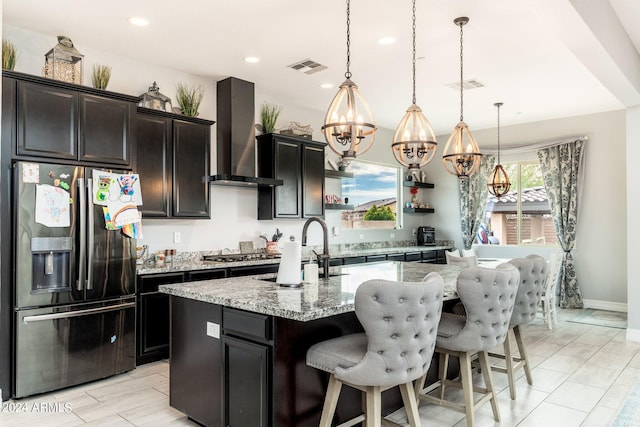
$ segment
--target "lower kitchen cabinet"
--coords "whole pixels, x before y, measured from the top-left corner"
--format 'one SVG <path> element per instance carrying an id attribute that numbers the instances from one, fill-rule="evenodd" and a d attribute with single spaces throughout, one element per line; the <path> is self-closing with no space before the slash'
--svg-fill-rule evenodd
<path id="1" fill-rule="evenodd" d="M 169 357 L 169 340 L 170 322 L 169 295 L 158 292 L 158 286 L 163 284 L 180 283 L 184 280 L 183 273 L 164 273 L 138 277 L 137 310 L 137 322 L 136 333 L 137 337 L 136 354 L 136 366 Z"/>
<path id="2" fill-rule="evenodd" d="M 271 368 L 270 347 L 245 340 L 224 335 L 222 339 L 224 376 L 224 426 L 263 427 L 270 425 L 270 388 L 270 376 Z"/>
<path id="3" fill-rule="evenodd" d="M 222 320 L 222 306 L 176 297 L 171 297 L 171 311 L 172 327 L 171 332 L 170 405 L 199 423 L 211 427 L 218 427 L 222 425 L 222 372 L 221 368 L 222 358 L 220 331 Z M 246 387 L 248 393 L 254 386 L 250 384 Z M 223 424 L 230 426 L 250 424 Z"/>

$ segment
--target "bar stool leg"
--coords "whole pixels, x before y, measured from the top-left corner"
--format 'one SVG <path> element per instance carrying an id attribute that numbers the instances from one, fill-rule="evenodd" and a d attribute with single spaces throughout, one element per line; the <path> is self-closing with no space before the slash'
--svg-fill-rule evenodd
<path id="1" fill-rule="evenodd" d="M 366 427 L 381 427 L 381 388 L 378 386 L 367 386 L 366 389 L 366 406 L 365 423 Z"/>
<path id="2" fill-rule="evenodd" d="M 530 368 L 523 341 L 521 333 L 520 325 L 518 325 L 513 328 L 516 341 L 521 358 L 524 364 L 524 369 L 528 384 L 532 386 L 532 377 Z"/>
<path id="3" fill-rule="evenodd" d="M 329 384 L 328 384 L 320 422 L 319 427 L 331 427 L 332 420 L 335 412 L 336 408 L 342 385 L 342 382 L 336 379 L 334 375 L 330 375 Z"/>
<path id="4" fill-rule="evenodd" d="M 467 424 L 468 427 L 474 427 L 474 406 L 473 387 L 470 356 L 468 352 L 460 352 L 459 354 L 461 379 L 465 405 L 465 409 Z"/>
<path id="5" fill-rule="evenodd" d="M 479 352 L 478 355 L 482 373 L 484 379 L 487 392 L 491 393 L 491 398 L 490 400 L 495 421 L 500 422 L 500 415 L 492 377 L 491 368 L 488 360 L 488 356 L 487 352 Z"/>
<path id="6" fill-rule="evenodd" d="M 506 337 L 503 345 L 505 354 L 506 371 L 508 379 L 511 400 L 516 400 L 516 395 L 514 374 L 515 366 L 514 368 L 513 354 L 510 341 L 509 333 L 507 331 L 507 337 Z"/>
<path id="7" fill-rule="evenodd" d="M 405 408 L 409 425 L 412 427 L 420 427 L 421 425 L 419 416 L 418 412 L 417 399 L 417 394 L 415 393 L 411 383 L 400 384 L 399 386 L 402 398 Z"/>

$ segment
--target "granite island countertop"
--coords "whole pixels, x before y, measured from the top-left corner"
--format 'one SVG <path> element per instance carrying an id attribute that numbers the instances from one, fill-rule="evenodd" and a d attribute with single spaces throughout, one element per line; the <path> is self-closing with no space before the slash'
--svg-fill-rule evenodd
<path id="1" fill-rule="evenodd" d="M 199 255 L 198 257 L 184 259 L 178 262 L 171 263 L 167 263 L 162 267 L 158 267 L 150 265 L 137 266 L 137 275 L 201 270 L 249 266 L 278 264 L 280 260 L 279 258 L 260 259 L 243 261 L 225 262 L 203 261 Z M 358 249 L 350 249 L 330 250 L 331 258 L 389 254 L 422 252 L 451 249 L 454 245 L 439 245 L 437 246 L 399 246 L 378 248 Z"/>
<path id="2" fill-rule="evenodd" d="M 236 277 L 166 285 L 159 286 L 160 292 L 171 295 L 243 310 L 300 321 L 310 321 L 352 311 L 354 307 L 355 290 L 364 281 L 372 279 L 383 279 L 396 281 L 419 282 L 430 272 L 436 272 L 443 276 L 445 287 L 444 300 L 456 299 L 455 289 L 456 279 L 462 268 L 436 264 L 392 261 L 384 261 L 371 263 L 332 267 L 330 271 L 331 277 L 327 279 L 320 279 L 318 284 L 305 284 L 298 288 L 285 287 L 278 285 L 273 281 L 276 275 L 272 273 L 253 276 Z"/>

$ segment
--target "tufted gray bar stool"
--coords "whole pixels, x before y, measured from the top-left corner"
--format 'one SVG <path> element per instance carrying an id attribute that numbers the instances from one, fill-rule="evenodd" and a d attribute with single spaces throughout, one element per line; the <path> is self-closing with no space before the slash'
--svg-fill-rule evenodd
<path id="1" fill-rule="evenodd" d="M 355 312 L 365 332 L 347 335 L 315 344 L 307 351 L 306 364 L 331 374 L 326 394 L 320 423 L 320 427 L 331 427 L 342 384 L 348 385 L 365 393 L 365 413 L 341 425 L 353 425 L 364 420 L 367 427 L 381 426 L 381 392 L 392 387 L 399 386 L 410 426 L 420 426 L 416 398 L 413 387 L 413 381 L 427 373 L 432 359 L 442 307 L 443 289 L 443 279 L 438 273 L 430 273 L 423 282 L 413 283 L 382 280 L 370 280 L 363 283 L 357 288 L 355 298 Z"/>
<path id="2" fill-rule="evenodd" d="M 439 381 L 424 389 L 426 374 L 416 382 L 415 387 L 419 399 L 438 404 L 465 413 L 467 426 L 474 426 L 474 411 L 489 400 L 491 403 L 495 421 L 501 421 L 487 354 L 488 350 L 503 343 L 508 333 L 510 321 L 514 307 L 519 281 L 519 272 L 514 266 L 505 263 L 494 269 L 478 267 L 470 267 L 463 270 L 457 278 L 457 293 L 465 309 L 467 316 L 462 316 L 443 312 L 439 327 L 435 350 L 439 355 Z M 477 355 L 480 362 L 485 387 L 474 386 L 472 382 L 471 359 Z M 444 400 L 445 386 L 449 385 L 463 388 L 464 404 Z M 450 380 L 446 378 L 449 356 L 459 357 L 460 363 L 460 380 Z M 474 391 L 483 394 L 477 401 L 474 397 Z M 439 389 L 439 396 L 431 394 Z"/>
<path id="3" fill-rule="evenodd" d="M 503 345 L 505 355 L 490 353 L 490 356 L 505 359 L 505 367 L 497 366 L 492 366 L 493 371 L 507 373 L 511 399 L 515 400 L 516 396 L 515 379 L 515 373 L 520 369 L 524 369 L 528 384 L 533 384 L 531 371 L 522 337 L 521 327 L 534 320 L 545 288 L 548 274 L 548 267 L 545 259 L 537 255 L 530 255 L 525 258 L 512 259 L 508 263 L 516 267 L 520 273 L 520 283 L 512 316 L 510 322 L 510 328 L 513 332 L 518 350 L 519 356 L 515 355 L 511 347 L 511 343 L 508 336 Z"/>

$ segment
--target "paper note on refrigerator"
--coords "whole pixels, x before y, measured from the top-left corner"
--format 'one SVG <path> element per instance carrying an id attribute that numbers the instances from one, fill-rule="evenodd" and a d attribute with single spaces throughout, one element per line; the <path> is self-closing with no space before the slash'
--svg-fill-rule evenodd
<path id="1" fill-rule="evenodd" d="M 35 221 L 47 227 L 70 227 L 70 194 L 62 188 L 44 184 L 36 186 Z"/>
<path id="2" fill-rule="evenodd" d="M 97 170 L 93 169 L 93 202 L 98 205 L 107 206 L 111 203 L 125 203 L 135 205 L 142 205 L 142 197 L 140 187 L 140 183 L 138 174 L 120 174 Z"/>

